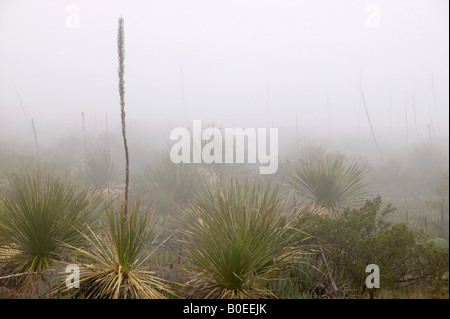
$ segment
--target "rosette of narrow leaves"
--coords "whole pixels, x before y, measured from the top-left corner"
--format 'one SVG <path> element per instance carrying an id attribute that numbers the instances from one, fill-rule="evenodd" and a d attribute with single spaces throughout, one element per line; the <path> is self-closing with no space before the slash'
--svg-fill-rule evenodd
<path id="1" fill-rule="evenodd" d="M 121 182 L 122 174 L 125 169 L 123 165 L 114 160 L 108 150 L 100 149 L 89 154 L 86 159 L 85 165 L 82 169 L 78 169 L 77 172 L 81 177 L 96 189 L 100 190 L 109 197 L 110 195 L 117 194 L 122 190 L 124 185 Z"/>
<path id="2" fill-rule="evenodd" d="M 188 263 L 192 265 L 192 272 L 193 278 L 187 284 L 186 297 L 201 298 L 257 298 L 274 296 L 268 288 L 268 282 L 276 279 L 281 269 L 285 269 L 294 262 L 296 253 L 301 252 L 295 242 L 295 232 L 292 228 L 291 219 L 294 210 L 289 204 L 289 196 L 283 197 L 280 193 L 280 187 L 272 189 L 269 184 L 265 185 L 260 182 L 238 182 L 231 179 L 229 184 L 221 183 L 211 190 L 207 190 L 196 197 L 196 201 L 187 208 L 182 214 L 182 226 L 184 238 L 185 252 Z"/>
<path id="3" fill-rule="evenodd" d="M 155 272 L 151 270 L 148 260 L 160 245 L 155 244 L 159 234 L 155 232 L 155 222 L 149 210 L 141 211 L 139 201 L 128 208 L 128 216 L 125 216 L 125 208 L 123 200 L 118 200 L 116 205 L 109 206 L 106 211 L 109 223 L 108 227 L 104 227 L 102 232 L 98 234 L 92 231 L 82 234 L 90 244 L 89 249 L 77 249 L 78 257 L 80 261 L 80 288 L 66 291 L 77 297 L 100 299 L 157 299 L 164 298 L 172 292 L 168 283 L 157 276 Z"/>
<path id="4" fill-rule="evenodd" d="M 152 163 L 144 166 L 138 173 L 133 180 L 133 190 L 156 205 L 156 210 L 158 214 L 167 215 L 177 210 L 195 196 L 193 194 L 204 181 L 202 174 L 198 166 L 184 163 L 174 164 L 168 156 L 162 155 L 158 155 Z"/>
<path id="5" fill-rule="evenodd" d="M 70 257 L 71 251 L 65 244 L 69 244 L 74 247 L 86 247 L 86 239 L 80 234 L 79 230 L 96 229 L 103 198 L 89 188 L 80 188 L 65 177 L 33 173 L 23 177 L 11 176 L 9 185 L 10 189 L 6 192 L 1 200 L 0 209 L 0 251 L 4 252 L 0 261 L 13 274 L 40 273 L 49 267 L 53 266 L 60 260 Z"/>
<path id="6" fill-rule="evenodd" d="M 367 184 L 363 181 L 367 170 L 367 164 L 363 161 L 359 160 L 346 164 L 342 156 L 331 154 L 322 154 L 318 156 L 313 156 L 307 160 L 302 160 L 292 165 L 289 182 L 295 189 L 299 195 L 306 197 L 305 204 L 309 204 L 308 208 L 311 212 L 332 217 L 336 217 L 347 207 L 358 205 L 363 203 L 367 194 L 366 189 Z"/>

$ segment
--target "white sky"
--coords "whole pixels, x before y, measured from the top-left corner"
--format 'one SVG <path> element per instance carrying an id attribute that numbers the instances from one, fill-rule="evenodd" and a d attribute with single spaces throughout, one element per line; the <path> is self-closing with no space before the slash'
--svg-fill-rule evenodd
<path id="1" fill-rule="evenodd" d="M 113 128 L 119 125 L 119 110 L 116 37 L 118 16 L 123 15 L 125 22 L 125 58 L 126 104 L 128 120 L 142 127 L 161 125 L 176 127 L 187 123 L 182 98 L 180 68 L 183 73 L 187 118 L 225 126 L 266 126 L 268 118 L 274 126 L 295 128 L 295 116 L 299 116 L 300 130 L 321 136 L 355 136 L 359 126 L 362 135 L 370 132 L 364 110 L 359 108 L 359 75 L 362 70 L 362 83 L 375 132 L 380 139 L 391 139 L 393 132 L 401 137 L 405 130 L 407 113 L 410 139 L 424 139 L 427 135 L 426 125 L 432 121 L 437 135 L 448 136 L 449 96 L 449 1 L 388 0 L 384 1 L 337 0 L 221 0 L 95 1 L 68 1 L 0 0 L 0 133 L 28 130 L 14 87 L 19 92 L 29 118 L 33 118 L 41 133 L 45 135 L 79 132 L 81 111 L 85 111 L 89 131 L 104 131 L 104 119 L 107 112 Z M 65 11 L 71 3 L 79 8 L 79 28 L 67 28 L 66 21 L 72 13 Z M 379 28 L 369 28 L 367 24 L 374 11 L 367 11 L 373 3 L 379 11 Z M 434 77 L 436 100 L 432 98 L 431 73 Z M 269 112 L 267 106 L 266 83 L 269 83 Z M 412 98 L 415 94 L 415 120 Z M 388 101 L 392 89 L 392 108 Z M 329 111 L 326 104 L 328 91 Z"/>

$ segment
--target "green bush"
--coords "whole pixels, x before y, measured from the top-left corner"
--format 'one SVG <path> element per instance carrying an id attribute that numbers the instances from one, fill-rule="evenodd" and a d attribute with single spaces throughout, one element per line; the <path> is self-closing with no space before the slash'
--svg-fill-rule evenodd
<path id="1" fill-rule="evenodd" d="M 352 287 L 361 293 L 365 292 L 365 279 L 368 274 L 364 272 L 367 264 L 377 264 L 380 269 L 380 282 L 381 288 L 394 289 L 414 284 L 415 285 L 425 284 L 439 290 L 446 284 L 448 288 L 449 254 L 448 247 L 436 247 L 433 241 L 429 241 L 422 232 L 411 231 L 405 224 L 398 224 L 392 225 L 384 220 L 387 215 L 393 213 L 394 209 L 391 205 L 381 208 L 381 198 L 377 197 L 371 201 L 366 201 L 365 205 L 358 209 L 346 209 L 340 218 L 332 219 L 307 213 L 307 217 L 299 220 L 315 240 L 322 244 L 326 253 L 330 266 L 334 273 L 338 272 L 343 274 Z"/>

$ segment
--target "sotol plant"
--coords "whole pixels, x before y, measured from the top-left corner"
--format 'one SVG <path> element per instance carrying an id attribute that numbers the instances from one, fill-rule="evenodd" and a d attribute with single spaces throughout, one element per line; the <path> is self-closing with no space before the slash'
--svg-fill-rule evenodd
<path id="1" fill-rule="evenodd" d="M 129 207 L 128 201 L 129 173 L 129 159 L 126 132 L 125 113 L 124 60 L 124 22 L 122 17 L 119 17 L 117 40 L 119 63 L 118 73 L 119 79 L 119 90 L 121 110 L 122 130 L 125 151 L 126 165 L 125 195 L 123 200 L 118 200 L 117 205 L 107 208 L 109 226 L 104 228 L 103 234 L 99 235 L 92 231 L 83 233 L 84 238 L 90 243 L 90 249 L 78 249 L 79 257 L 83 264 L 80 272 L 80 289 L 74 295 L 90 298 L 112 298 L 116 299 L 141 298 L 164 298 L 163 291 L 170 292 L 170 288 L 148 268 L 146 263 L 154 250 L 148 250 L 153 247 L 158 236 L 154 236 L 153 231 L 155 224 L 148 212 L 142 212 L 138 201 Z"/>
<path id="2" fill-rule="evenodd" d="M 6 264 L 7 268 L 15 275 L 33 273 L 40 273 L 49 267 L 55 265 L 58 261 L 68 256 L 70 252 L 64 244 L 69 244 L 75 247 L 82 247 L 86 246 L 86 241 L 79 231 L 87 230 L 88 228 L 95 229 L 101 209 L 103 198 L 89 188 L 80 188 L 66 178 L 50 175 L 44 175 L 37 172 L 24 177 L 14 176 L 10 178 L 10 189 L 3 197 L 0 206 L 0 249 L 2 253 L 1 263 Z"/>
<path id="3" fill-rule="evenodd" d="M 347 207 L 362 204 L 367 194 L 364 179 L 367 169 L 367 164 L 360 160 L 354 161 L 346 165 L 342 156 L 333 154 L 320 154 L 316 156 L 312 156 L 307 160 L 301 160 L 291 165 L 292 169 L 290 175 L 289 183 L 294 187 L 299 195 L 306 197 L 306 202 L 309 203 L 309 210 L 314 213 L 336 217 Z"/>
<path id="4" fill-rule="evenodd" d="M 80 289 L 73 292 L 69 290 L 68 292 L 78 297 L 99 299 L 164 298 L 163 292 L 171 292 L 170 287 L 149 269 L 148 259 L 157 248 L 154 244 L 158 237 L 154 232 L 155 223 L 149 211 L 141 211 L 139 200 L 129 207 L 128 198 L 129 176 L 129 159 L 126 132 L 125 112 L 124 61 L 124 22 L 121 16 L 118 22 L 117 42 L 119 62 L 118 74 L 119 78 L 119 90 L 121 110 L 122 132 L 125 152 L 126 164 L 125 195 L 123 200 L 118 199 L 115 205 L 111 205 L 106 209 L 108 224 L 103 230 L 103 234 L 98 234 L 92 231 L 83 233 L 84 238 L 90 243 L 90 249 L 77 249 L 79 259 L 82 264 L 80 270 Z M 60 290 L 65 290 L 63 285 Z"/>
<path id="5" fill-rule="evenodd" d="M 183 163 L 173 164 L 169 157 L 164 155 L 160 155 L 149 164 L 143 167 L 134 179 L 133 187 L 136 193 L 142 194 L 156 205 L 158 214 L 166 215 L 176 211 L 194 197 L 194 191 L 200 187 L 205 181 L 201 171 L 197 166 Z"/>
<path id="6" fill-rule="evenodd" d="M 123 186 L 120 182 L 123 170 L 123 165 L 114 160 L 108 150 L 100 149 L 91 153 L 87 156 L 84 168 L 76 170 L 76 174 L 80 176 L 95 188 L 103 192 L 108 198 L 114 194 L 118 194 Z"/>
<path id="7" fill-rule="evenodd" d="M 106 209 L 109 225 L 103 228 L 103 232 L 99 234 L 92 231 L 83 233 L 84 238 L 89 242 L 89 249 L 84 249 L 68 246 L 68 248 L 75 249 L 80 262 L 80 289 L 68 290 L 76 297 L 81 297 L 97 299 L 154 299 L 165 298 L 164 292 L 172 293 L 170 286 L 150 270 L 148 260 L 161 244 L 155 246 L 159 233 L 154 232 L 155 222 L 149 210 L 144 211 L 140 209 L 140 205 L 138 201 L 129 207 L 128 215 L 125 217 L 125 204 L 123 200 L 118 200 L 115 204 L 110 206 Z"/>
<path id="8" fill-rule="evenodd" d="M 293 209 L 289 204 L 289 197 L 283 197 L 280 193 L 280 187 L 273 188 L 260 182 L 238 182 L 230 179 L 230 183 L 221 182 L 216 187 L 197 196 L 196 201 L 185 210 L 181 217 L 187 261 L 192 265 L 193 277 L 187 284 L 187 297 L 202 298 L 256 298 L 274 296 L 268 288 L 268 282 L 277 278 L 279 271 L 285 268 L 293 263 L 295 254 L 301 251 L 295 244 L 295 232 L 291 226 Z"/>
<path id="9" fill-rule="evenodd" d="M 292 165 L 289 182 L 301 197 L 305 197 L 305 201 L 302 205 L 306 204 L 305 209 L 312 213 L 333 218 L 339 217 L 345 208 L 362 203 L 367 195 L 364 179 L 367 168 L 367 164 L 362 161 L 355 161 L 346 165 L 342 156 L 333 154 L 326 153 L 320 151 L 310 155 L 306 160 L 302 160 Z M 330 269 L 322 247 L 318 241 L 316 241 L 323 262 L 326 267 L 327 276 L 333 292 L 337 292 L 338 288 L 333 277 L 331 269 Z"/>

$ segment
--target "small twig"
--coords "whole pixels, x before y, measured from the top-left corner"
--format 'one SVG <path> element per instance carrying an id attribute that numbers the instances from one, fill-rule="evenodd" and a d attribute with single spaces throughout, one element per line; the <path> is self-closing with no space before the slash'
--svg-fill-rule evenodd
<path id="1" fill-rule="evenodd" d="M 14 274 L 0 277 L 0 279 L 7 279 L 9 278 L 22 276 L 24 275 L 39 274 L 39 272 L 26 272 L 24 273 Z"/>
<path id="2" fill-rule="evenodd" d="M 332 276 L 331 271 L 329 267 L 328 263 L 326 259 L 322 248 L 319 243 L 319 248 L 321 255 L 321 257 L 327 269 L 329 279 L 330 279 L 333 291 L 338 291 L 338 289 Z"/>
<path id="3" fill-rule="evenodd" d="M 37 161 L 39 164 L 39 146 L 37 136 L 36 128 L 35 127 L 34 120 L 33 117 L 31 121 L 32 125 L 32 128 L 35 141 L 37 156 Z"/>

